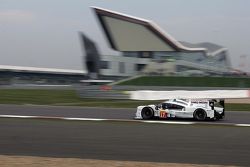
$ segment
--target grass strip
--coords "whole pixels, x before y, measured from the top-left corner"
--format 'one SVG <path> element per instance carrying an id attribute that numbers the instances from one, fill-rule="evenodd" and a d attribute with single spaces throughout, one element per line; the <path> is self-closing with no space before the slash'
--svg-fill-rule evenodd
<path id="1" fill-rule="evenodd" d="M 234 87 L 249 88 L 250 86 L 250 78 L 244 78 L 236 77 L 238 78 L 228 77 L 188 77 L 160 76 L 145 76 L 133 79 L 119 83 L 118 85 L 124 85 L 145 86 L 177 86 L 198 87 Z"/>
<path id="2" fill-rule="evenodd" d="M 124 108 L 135 108 L 140 105 L 157 104 L 162 101 L 150 101 L 128 100 L 106 99 L 86 99 L 80 98 L 74 90 L 42 90 L 36 89 L 38 90 L 30 89 L 0 89 L 0 104 L 23 104 L 46 105 L 69 106 L 74 106 L 97 107 L 101 107 Z M 250 104 L 236 104 L 226 103 L 226 110 L 235 111 L 250 111 Z"/>

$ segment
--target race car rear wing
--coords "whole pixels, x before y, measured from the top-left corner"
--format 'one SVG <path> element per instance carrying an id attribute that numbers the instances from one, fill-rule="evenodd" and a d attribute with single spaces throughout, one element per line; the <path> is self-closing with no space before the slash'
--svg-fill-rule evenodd
<path id="1" fill-rule="evenodd" d="M 176 99 L 221 99 L 240 98 L 249 98 L 250 96 L 250 90 L 214 90 L 194 91 L 181 90 L 167 91 L 161 91 L 143 90 L 139 90 L 137 91 L 131 91 L 127 92 L 130 94 L 130 99 L 137 100 L 157 100 Z"/>

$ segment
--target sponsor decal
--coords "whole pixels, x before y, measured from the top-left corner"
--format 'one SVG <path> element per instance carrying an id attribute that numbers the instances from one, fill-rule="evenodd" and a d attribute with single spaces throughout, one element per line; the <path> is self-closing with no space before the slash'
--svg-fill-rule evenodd
<path id="1" fill-rule="evenodd" d="M 193 99 L 192 98 L 191 103 L 197 104 L 195 103 L 204 103 L 204 104 L 208 102 L 208 99 Z"/>
<path id="2" fill-rule="evenodd" d="M 160 110 L 160 118 L 167 118 L 167 112 L 164 110 Z"/>

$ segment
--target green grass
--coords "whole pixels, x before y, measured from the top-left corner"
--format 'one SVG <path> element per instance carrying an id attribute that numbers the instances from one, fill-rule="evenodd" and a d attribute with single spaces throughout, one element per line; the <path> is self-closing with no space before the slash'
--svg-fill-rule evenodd
<path id="1" fill-rule="evenodd" d="M 1 89 L 0 92 L 0 103 L 19 104 L 47 104 L 62 103 L 66 103 L 81 102 L 82 101 L 77 95 L 75 91 L 69 90 L 43 90 L 23 89 Z"/>
<path id="2" fill-rule="evenodd" d="M 86 99 L 80 98 L 74 90 L 45 90 L 23 89 L 0 89 L 0 104 L 26 104 L 47 105 L 53 105 L 74 106 L 79 106 L 100 107 L 124 107 L 131 108 L 144 104 L 154 103 L 156 102 L 144 101 L 124 100 L 120 100 L 112 99 L 114 100 L 106 99 Z"/>
<path id="3" fill-rule="evenodd" d="M 232 104 L 225 104 L 225 109 L 229 111 L 250 111 L 250 104 L 236 104 L 230 103 Z"/>
<path id="4" fill-rule="evenodd" d="M 160 101 L 142 101 L 128 100 L 124 100 L 96 99 L 84 99 L 80 98 L 74 90 L 48 90 L 14 89 L 0 89 L 0 104 L 25 104 L 46 105 L 50 105 L 73 106 L 79 106 L 98 107 L 102 107 L 125 108 L 135 108 L 139 105 L 156 104 L 160 103 Z M 250 104 L 226 104 L 226 110 L 237 111 L 250 111 Z"/>
<path id="5" fill-rule="evenodd" d="M 126 85 L 147 86 L 189 86 L 194 87 L 192 86 L 201 87 L 236 87 L 249 88 L 250 86 L 250 78 L 241 78 L 221 77 L 180 77 L 160 76 L 145 76 L 137 78 L 117 84 L 120 85 Z"/>

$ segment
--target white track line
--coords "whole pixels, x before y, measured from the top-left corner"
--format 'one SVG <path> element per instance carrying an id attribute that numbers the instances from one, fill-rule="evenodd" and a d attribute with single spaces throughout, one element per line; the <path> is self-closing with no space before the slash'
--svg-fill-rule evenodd
<path id="1" fill-rule="evenodd" d="M 29 116 L 15 115 L 0 115 L 1 118 L 38 118 L 35 116 Z"/>
<path id="2" fill-rule="evenodd" d="M 109 119 L 104 119 L 90 118 L 63 118 L 61 119 L 66 120 L 79 121 L 106 121 Z"/>
<path id="3" fill-rule="evenodd" d="M 250 127 L 250 124 L 235 124 L 235 126 L 246 127 Z"/>
<path id="4" fill-rule="evenodd" d="M 138 122 L 151 123 L 166 124 L 177 124 L 188 125 L 195 124 L 195 122 L 185 122 L 171 121 L 150 121 L 138 120 Z"/>
<path id="5" fill-rule="evenodd" d="M 50 119 L 59 120 L 78 121 L 106 121 L 125 122 L 133 122 L 142 123 L 161 124 L 167 124 L 186 125 L 220 125 L 227 126 L 246 127 L 250 127 L 250 124 L 243 124 L 225 123 L 215 123 L 197 122 L 188 122 L 170 121 L 163 121 L 145 120 L 134 120 L 116 119 L 108 119 L 90 118 L 81 118 L 63 117 L 56 117 L 38 116 L 32 116 L 14 115 L 0 115 L 0 118 L 12 118 L 31 119 Z"/>

